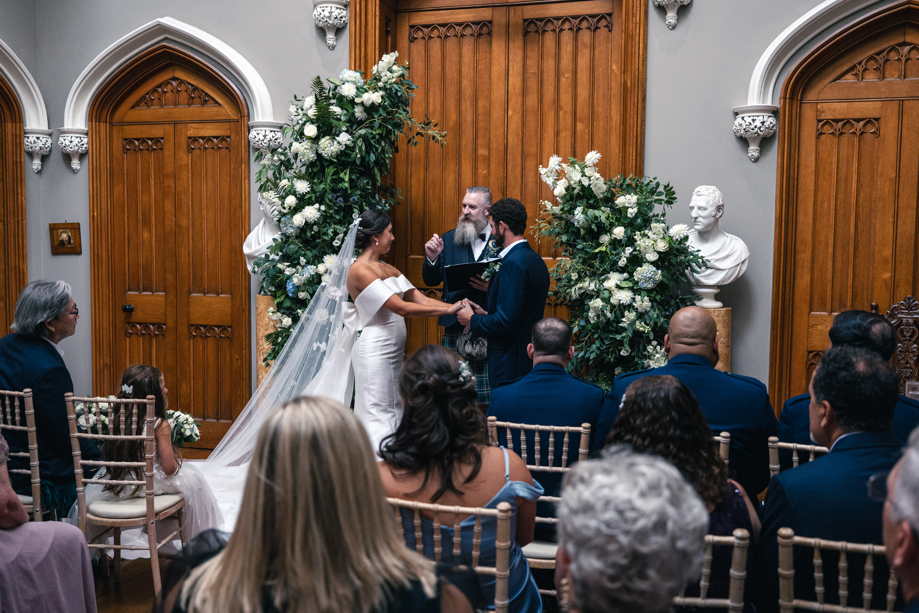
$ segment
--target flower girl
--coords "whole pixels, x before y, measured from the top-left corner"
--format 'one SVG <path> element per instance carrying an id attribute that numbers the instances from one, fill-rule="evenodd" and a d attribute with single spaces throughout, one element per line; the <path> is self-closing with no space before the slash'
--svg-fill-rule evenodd
<path id="1" fill-rule="evenodd" d="M 155 415 L 154 430 L 156 445 L 153 480 L 156 494 L 182 493 L 186 502 L 182 535 L 186 541 L 204 530 L 221 527 L 223 520 L 216 500 L 203 474 L 194 466 L 183 463 L 178 449 L 174 446 L 172 427 L 167 420 L 168 392 L 162 372 L 150 365 L 131 365 L 123 373 L 121 390 L 117 397 L 123 399 L 145 399 L 149 394 L 155 398 Z M 145 496 L 144 486 L 113 485 L 89 484 L 86 488 L 86 505 L 98 500 L 111 500 Z M 107 461 L 130 462 L 144 460 L 144 442 L 134 440 L 112 440 L 105 443 L 103 453 Z M 113 480 L 144 480 L 143 468 L 124 467 L 109 467 L 107 478 Z M 126 405 L 123 413 L 125 421 L 130 423 L 132 410 L 138 410 L 137 421 L 141 422 L 145 416 L 143 405 Z M 121 424 L 118 418 L 112 417 L 110 427 L 112 432 L 120 431 Z M 69 515 L 75 518 L 78 511 L 75 504 Z"/>

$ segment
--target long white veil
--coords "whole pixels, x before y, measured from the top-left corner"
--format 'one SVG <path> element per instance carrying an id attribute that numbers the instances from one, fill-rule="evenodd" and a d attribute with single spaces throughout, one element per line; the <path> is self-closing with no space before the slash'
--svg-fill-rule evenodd
<path id="1" fill-rule="evenodd" d="M 295 397 L 306 394 L 331 397 L 346 405 L 350 403 L 353 380 L 350 359 L 356 328 L 352 320 L 357 310 L 348 302 L 347 277 L 353 258 L 359 219 L 352 224 L 339 253 L 328 274 L 330 278 L 321 284 L 265 378 L 222 440 L 201 467 L 209 475 L 215 475 L 220 469 L 243 466 L 251 459 L 261 426 L 271 411 Z"/>

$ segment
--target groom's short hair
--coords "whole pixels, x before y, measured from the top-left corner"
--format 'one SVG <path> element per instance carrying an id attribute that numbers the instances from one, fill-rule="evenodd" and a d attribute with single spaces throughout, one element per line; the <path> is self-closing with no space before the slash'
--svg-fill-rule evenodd
<path id="1" fill-rule="evenodd" d="M 570 325 L 562 319 L 555 317 L 550 317 L 539 320 L 532 328 L 532 342 L 535 356 L 556 356 L 567 358 L 573 335 Z"/>
<path id="2" fill-rule="evenodd" d="M 503 198 L 494 203 L 490 206 L 489 213 L 495 225 L 500 222 L 504 222 L 515 236 L 523 235 L 526 229 L 527 219 L 527 213 L 525 207 L 519 200 L 512 198 Z"/>

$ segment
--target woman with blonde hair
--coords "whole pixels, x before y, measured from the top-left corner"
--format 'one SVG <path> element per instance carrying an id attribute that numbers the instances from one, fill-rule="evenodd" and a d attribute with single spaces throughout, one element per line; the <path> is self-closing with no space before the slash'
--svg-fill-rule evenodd
<path id="1" fill-rule="evenodd" d="M 191 613 L 261 611 L 310 612 L 473 611 L 468 601 L 451 584 L 439 580 L 432 563 L 406 549 L 393 530 L 393 521 L 366 432 L 352 412 L 333 400 L 315 397 L 299 397 L 271 412 L 261 429 L 250 466 L 235 530 L 224 547 L 213 531 L 190 543 L 191 557 L 208 558 L 185 574 L 181 585 L 170 591 L 163 609 Z"/>

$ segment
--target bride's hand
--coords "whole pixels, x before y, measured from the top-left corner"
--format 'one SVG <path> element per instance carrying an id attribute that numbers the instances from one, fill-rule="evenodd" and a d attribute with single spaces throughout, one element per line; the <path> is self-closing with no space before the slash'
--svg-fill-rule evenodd
<path id="1" fill-rule="evenodd" d="M 464 306 L 463 300 L 461 300 L 450 306 L 449 311 L 448 309 L 447 314 L 454 314 L 460 311 Z"/>

